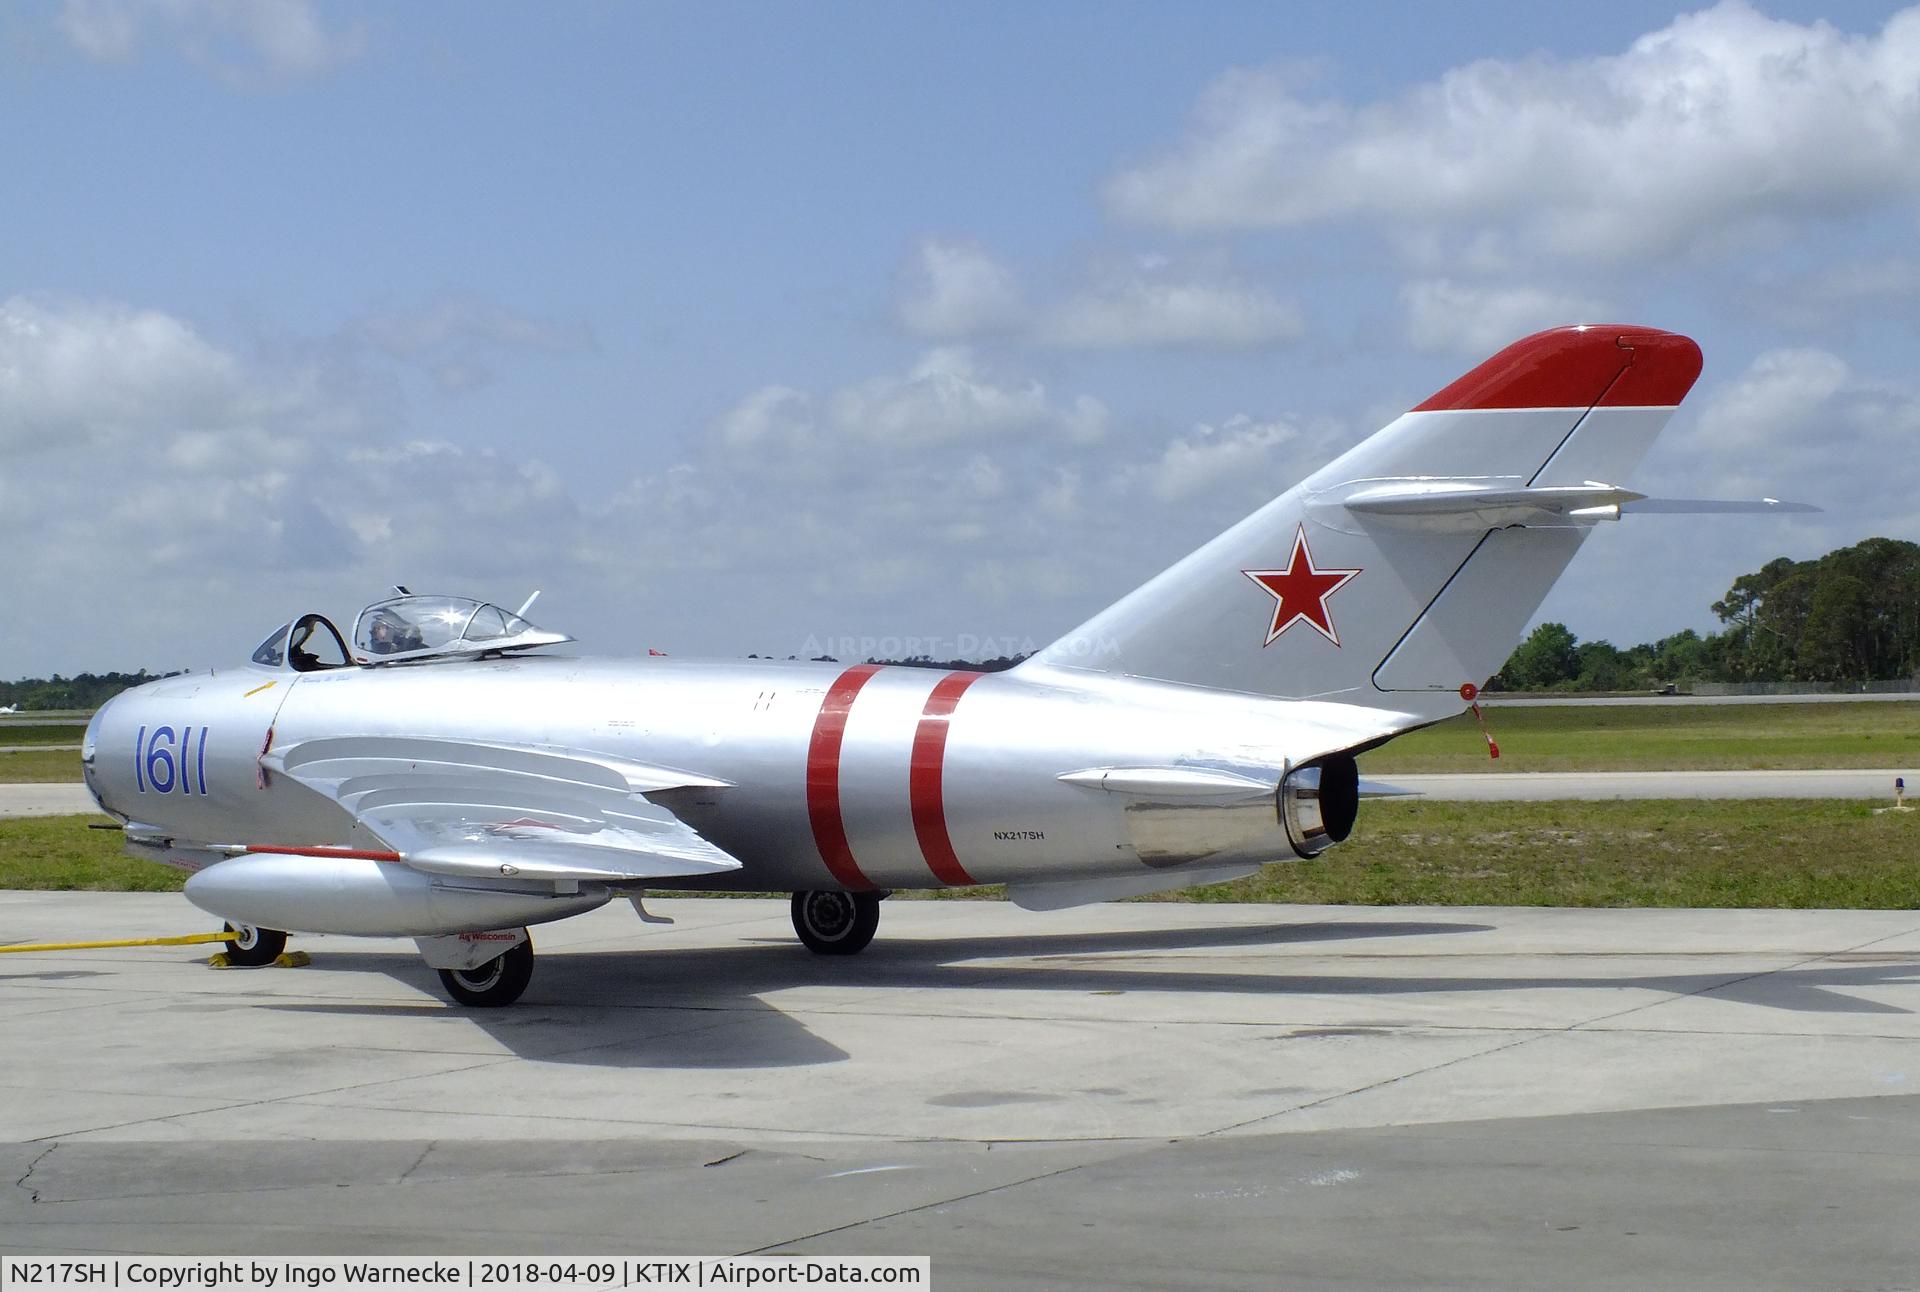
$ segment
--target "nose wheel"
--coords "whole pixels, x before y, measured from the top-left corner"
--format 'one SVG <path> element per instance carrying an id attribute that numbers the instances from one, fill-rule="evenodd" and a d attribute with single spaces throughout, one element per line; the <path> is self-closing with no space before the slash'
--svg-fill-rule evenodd
<path id="1" fill-rule="evenodd" d="M 237 966 L 257 967 L 271 964 L 285 951 L 287 932 L 226 923 L 223 928 L 230 935 L 224 942 L 228 964 Z"/>
<path id="2" fill-rule="evenodd" d="M 802 943 L 813 953 L 823 955 L 853 955 L 864 949 L 872 940 L 877 929 L 881 895 L 873 892 L 846 892 L 835 890 L 813 890 L 794 892 L 791 908 L 793 925 Z"/>

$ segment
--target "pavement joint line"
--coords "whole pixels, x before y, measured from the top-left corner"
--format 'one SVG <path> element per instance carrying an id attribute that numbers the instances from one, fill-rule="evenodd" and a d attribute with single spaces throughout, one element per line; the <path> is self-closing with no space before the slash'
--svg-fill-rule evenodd
<path id="1" fill-rule="evenodd" d="M 15 1187 L 28 1191 L 30 1204 L 37 1204 L 41 1201 L 39 1191 L 29 1187 L 27 1182 L 41 1163 L 60 1146 L 56 1143 L 50 1145 L 30 1162 L 25 1171 L 15 1182 Z"/>
<path id="2" fill-rule="evenodd" d="M 438 1140 L 429 1139 L 417 1157 L 396 1180 L 395 1185 L 404 1184 L 425 1161 L 437 1145 Z"/>
<path id="3" fill-rule="evenodd" d="M 629 1127 L 659 1127 L 733 1134 L 742 1133 L 792 1135 L 799 1140 L 947 1144 L 976 1144 L 994 1142 L 1018 1142 L 1004 1139 L 990 1140 L 961 1136 L 898 1135 L 886 1132 L 834 1131 L 799 1128 L 619 1117 L 600 1115 L 590 1118 L 523 1111 L 501 1112 L 463 1110 L 439 1115 L 498 1120 L 530 1120 L 580 1123 L 587 1126 L 604 1126 L 610 1122 Z M 334 1110 L 341 1107 L 422 1116 L 438 1112 L 414 1107 L 361 1103 L 343 1105 L 311 1101 L 312 1097 L 304 1096 L 283 1101 L 286 1105 Z M 1104 1142 L 1130 1140 L 1136 1138 L 1162 1139 L 1166 1137 L 1089 1137 Z M 1057 1141 L 1064 1143 L 1082 1143 L 1090 1140 L 1074 1139 Z M 203 1113 L 184 1113 L 176 1116 L 192 1117 Z M 227 1109 L 215 1108 L 203 1112 L 221 1112 Z"/>
<path id="4" fill-rule="evenodd" d="M 251 1183 L 244 1186 L 199 1188 L 188 1190 L 164 1189 L 157 1192 L 119 1193 L 44 1201 L 35 1199 L 43 1207 L 107 1204 L 158 1199 L 205 1199 L 344 1187 L 394 1188 L 406 1183 L 440 1141 L 432 1140 L 406 1172 L 391 1180 L 364 1179 L 344 1182 L 304 1180 L 285 1183 Z M 539 1170 L 517 1173 L 509 1178 L 524 1182 L 548 1180 L 586 1180 L 617 1176 L 651 1175 L 660 1169 L 655 1163 L 625 1168 L 578 1171 Z M 291 1139 L 272 1141 L 249 1141 L 254 1144 L 267 1143 L 282 1147 L 352 1141 L 318 1141 L 310 1139 Z M 454 1177 L 418 1182 L 423 1188 L 443 1184 L 459 1186 L 464 1183 Z M 785 1155 L 823 1163 L 831 1160 L 795 1153 Z M 378 1143 L 404 1144 L 411 1141 L 374 1141 Z M 89 1147 L 88 1142 L 80 1142 L 77 1147 Z M 50 1146 L 48 1153 L 62 1144 Z"/>
<path id="5" fill-rule="evenodd" d="M 1190 1138 L 1201 1139 L 1215 1137 L 1399 1083 L 1529 1044 L 1567 1029 L 1535 1030 L 1533 1035 L 1520 1037 L 1475 1052 L 1395 1074 L 1343 1091 L 1339 1091 L 1283 1109 L 1198 1133 Z"/>
<path id="6" fill-rule="evenodd" d="M 38 1143 L 68 1137 L 97 1134 L 106 1131 L 128 1129 L 144 1125 L 165 1124 L 181 1118 L 293 1103 L 328 1095 L 392 1084 L 396 1079 L 388 1078 L 383 1080 L 345 1084 L 316 1091 L 304 1092 L 300 1095 L 237 1101 L 217 1104 L 210 1108 L 131 1119 L 127 1121 L 34 1137 L 23 1142 Z M 486 1067 L 520 1061 L 519 1056 L 508 1054 L 503 1056 L 491 1056 L 484 1061 L 448 1068 L 429 1074 L 419 1074 L 397 1080 L 415 1080 L 430 1076 L 449 1076 Z"/>
<path id="7" fill-rule="evenodd" d="M 1794 962 L 1734 977 L 1726 981 L 1685 992 L 1673 993 L 1665 999 L 1642 1003 L 1614 1013 L 1602 1015 L 1570 1026 L 1568 1031 L 1585 1029 L 1597 1024 L 1690 998 L 1724 990 L 1728 987 L 1817 964 L 1839 955 L 1855 954 L 1880 943 L 1914 935 L 1920 928 L 1909 928 L 1873 938 L 1853 946 L 1816 954 Z"/>
<path id="8" fill-rule="evenodd" d="M 1605 1022 L 1669 1003 L 1818 962 L 1836 952 L 1827 952 L 1810 958 L 1752 973 L 1736 976 L 1686 992 L 1667 992 L 1661 999 L 1536 1032 L 1477 1052 L 1399 1074 L 1272 1113 L 1206 1131 L 1198 1139 L 1235 1131 L 1440 1071 L 1458 1064 L 1487 1057 L 1539 1041 L 1551 1036 L 1572 1034 Z M 1856 952 L 1880 942 L 1910 935 L 1915 930 L 1910 929 L 1874 938 L 1852 947 L 1842 949 L 1838 954 Z"/>
<path id="9" fill-rule="evenodd" d="M 1610 1149 L 1639 1148 L 1715 1154 L 1744 1153 L 1763 1155 L 1792 1155 L 1815 1154 L 1838 1157 L 1887 1158 L 1920 1158 L 1916 1152 L 1822 1147 L 1812 1148 L 1801 1145 L 1787 1147 L 1746 1143 L 1688 1143 L 1669 1140 L 1608 1139 L 1581 1142 L 1603 1144 Z M 1386 1126 L 1361 1129 L 1394 1132 L 1396 1138 L 1415 1139 L 1432 1143 L 1462 1143 L 1460 1136 L 1419 1133 L 1434 1124 L 1458 1127 L 1486 1124 L 1470 1121 L 1441 1123 L 1416 1123 L 1403 1126 Z M 1474 1144 L 1536 1144 L 1540 1141 L 1524 1135 L 1491 1135 L 1476 1136 Z M 1566 1116 L 1610 1116 L 1606 1109 L 1590 1113 L 1571 1114 Z M 1516 1120 L 1547 1120 L 1556 1115 L 1522 1117 Z M 1820 1099 L 1792 1102 L 1825 1102 Z"/>
<path id="10" fill-rule="evenodd" d="M 523 1112 L 459 1111 L 443 1115 L 473 1118 L 578 1122 L 590 1126 L 603 1126 L 610 1121 L 627 1127 L 664 1127 L 669 1129 L 710 1131 L 719 1134 L 755 1133 L 794 1136 L 793 1140 L 776 1140 L 750 1147 L 769 1149 L 808 1141 L 861 1143 L 877 1140 L 889 1143 L 972 1146 L 1123 1144 L 1139 1143 L 1156 1144 L 1171 1143 L 1196 1136 L 1174 1135 L 996 1136 L 987 1137 L 965 1136 L 902 1135 L 885 1132 L 864 1132 L 636 1118 L 591 1117 Z M 344 1105 L 313 1102 L 302 1096 L 284 1101 L 290 1106 L 332 1109 L 343 1107 L 420 1116 L 434 1111 L 412 1107 L 365 1104 Z M 183 1113 L 181 1117 L 197 1116 L 201 1113 Z M 310 1142 L 312 1137 L 303 1137 L 299 1142 Z"/>
<path id="11" fill-rule="evenodd" d="M 1089 1163 L 1082 1162 L 1048 1171 L 1039 1172 L 1027 1177 L 899 1209 L 889 1213 L 864 1217 L 856 1220 L 735 1253 L 736 1257 L 758 1255 L 905 1216 L 969 1201 L 1033 1183 L 1065 1176 L 1084 1169 Z M 1148 1151 L 1145 1145 L 1140 1151 Z"/>
<path id="12" fill-rule="evenodd" d="M 606 1249 L 615 1250 L 632 1241 L 631 1235 L 596 1235 L 589 1232 L 554 1228 L 518 1230 L 489 1227 L 449 1226 L 442 1222 L 436 1228 L 436 1237 L 467 1238 L 477 1243 L 492 1242 L 511 1235 L 525 1242 L 527 1251 L 537 1249 L 541 1242 L 557 1236 L 576 1240 L 605 1238 Z M 235 1234 L 245 1237 L 263 1231 L 298 1230 L 307 1222 L 251 1219 L 244 1222 L 170 1219 L 115 1222 L 118 1226 L 172 1232 L 185 1229 L 208 1231 L 206 1237 L 220 1237 Z M 362 1223 L 354 1226 L 355 1231 L 409 1240 L 418 1236 L 418 1229 Z M 34 1227 L 97 1226 L 101 1223 L 94 1219 L 66 1219 L 34 1217 Z M 131 1255 L 155 1254 L 152 1244 L 130 1249 L 99 1249 Z M 230 1240 L 223 1244 L 202 1249 L 231 1252 L 239 1246 Z M 185 1257 L 198 1256 L 202 1253 L 192 1248 L 177 1254 Z M 62 1246 L 59 1250 L 64 1253 L 78 1249 Z M 4 1232 L 8 1222 L 0 1222 L 0 1232 Z"/>

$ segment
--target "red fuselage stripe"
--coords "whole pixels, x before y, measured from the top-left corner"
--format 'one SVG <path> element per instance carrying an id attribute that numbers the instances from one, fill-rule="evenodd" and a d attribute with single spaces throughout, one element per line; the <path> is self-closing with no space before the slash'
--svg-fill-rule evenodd
<path id="1" fill-rule="evenodd" d="M 958 860 L 947 825 L 943 785 L 945 754 L 951 716 L 962 694 L 983 675 L 975 673 L 952 673 L 943 678 L 932 690 L 917 727 L 911 751 L 909 785 L 912 821 L 925 861 L 934 877 L 946 885 L 970 885 L 976 882 Z"/>
<path id="2" fill-rule="evenodd" d="M 247 854 L 272 854 L 319 858 L 356 859 L 398 863 L 403 859 L 398 852 L 339 848 L 298 846 L 252 845 L 245 848 Z"/>
<path id="3" fill-rule="evenodd" d="M 853 858 L 844 822 L 840 794 L 840 767 L 843 741 L 849 713 L 857 694 L 882 666 L 867 664 L 848 668 L 829 688 L 816 718 L 810 742 L 806 773 L 807 807 L 816 845 L 833 878 L 846 888 L 866 890 L 874 887 Z"/>

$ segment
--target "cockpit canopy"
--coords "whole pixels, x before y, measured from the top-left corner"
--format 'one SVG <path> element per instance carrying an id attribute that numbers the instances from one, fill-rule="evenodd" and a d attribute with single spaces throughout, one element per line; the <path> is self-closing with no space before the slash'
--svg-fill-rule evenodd
<path id="1" fill-rule="evenodd" d="M 564 634 L 543 630 L 516 614 L 489 603 L 458 597 L 426 595 L 402 595 L 370 605 L 357 616 L 352 635 L 354 662 L 370 665 L 442 657 L 454 658 L 565 643 L 574 639 Z"/>
<path id="2" fill-rule="evenodd" d="M 351 665 L 344 642 L 334 625 L 322 615 L 307 614 L 274 630 L 251 655 L 253 664 L 268 668 L 288 667 L 300 673 L 347 667 Z"/>

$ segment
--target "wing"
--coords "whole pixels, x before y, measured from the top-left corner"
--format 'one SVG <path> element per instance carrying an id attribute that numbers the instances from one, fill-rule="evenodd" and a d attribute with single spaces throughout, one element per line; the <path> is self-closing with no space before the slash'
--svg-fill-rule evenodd
<path id="1" fill-rule="evenodd" d="M 431 738 L 364 736 L 302 741 L 262 756 L 261 766 L 332 799 L 416 870 L 462 877 L 593 881 L 616 883 L 712 875 L 739 869 L 741 863 L 646 795 L 681 788 L 724 788 L 730 783 L 671 769 L 571 749 Z"/>

